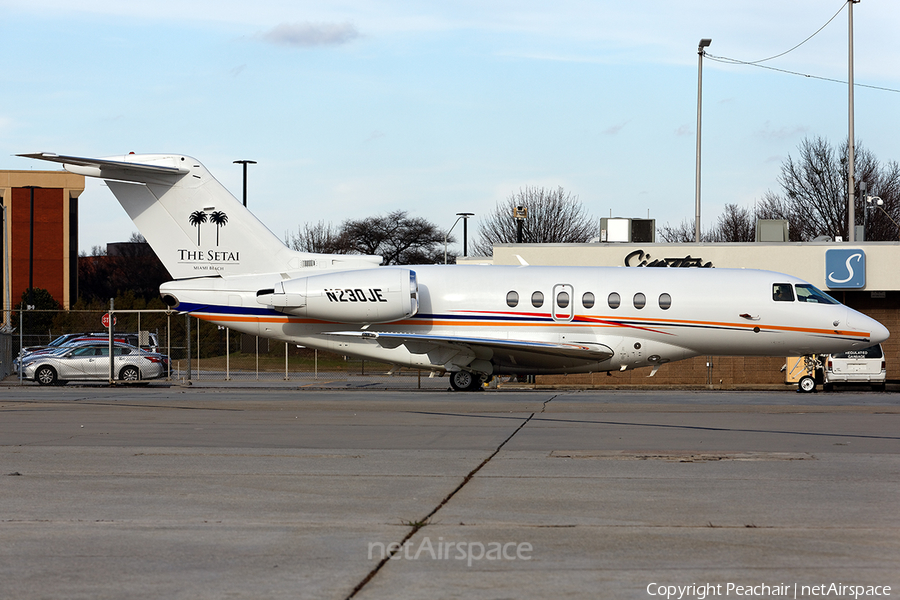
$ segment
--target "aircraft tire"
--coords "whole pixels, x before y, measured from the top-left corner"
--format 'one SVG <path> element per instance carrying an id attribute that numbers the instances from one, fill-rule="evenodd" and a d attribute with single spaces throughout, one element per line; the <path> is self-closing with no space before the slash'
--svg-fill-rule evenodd
<path id="1" fill-rule="evenodd" d="M 814 378 L 810 376 L 804 376 L 799 380 L 798 385 L 798 391 L 805 393 L 809 393 L 814 392 L 816 387 L 816 383 Z"/>
<path id="2" fill-rule="evenodd" d="M 450 383 L 452 388 L 456 391 L 474 391 L 481 388 L 481 378 L 477 375 L 468 371 L 461 370 L 454 372 L 450 375 Z"/>

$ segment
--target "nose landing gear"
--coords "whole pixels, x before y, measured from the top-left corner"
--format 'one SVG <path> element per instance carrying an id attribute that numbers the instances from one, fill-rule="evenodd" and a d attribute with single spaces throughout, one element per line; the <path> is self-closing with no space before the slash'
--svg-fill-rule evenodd
<path id="1" fill-rule="evenodd" d="M 811 393 L 815 391 L 818 383 L 823 383 L 824 371 L 822 362 L 817 355 L 807 355 L 803 357 L 805 369 L 807 374 L 800 378 L 798 382 L 798 392 L 805 393 Z"/>

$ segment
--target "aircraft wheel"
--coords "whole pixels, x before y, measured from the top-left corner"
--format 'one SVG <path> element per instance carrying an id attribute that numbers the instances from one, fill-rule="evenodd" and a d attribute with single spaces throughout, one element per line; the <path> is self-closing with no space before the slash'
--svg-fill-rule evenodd
<path id="1" fill-rule="evenodd" d="M 35 374 L 35 380 L 41 385 L 54 385 L 57 380 L 57 373 L 53 367 L 44 365 L 38 368 Z"/>
<path id="2" fill-rule="evenodd" d="M 468 371 L 461 370 L 455 372 L 450 375 L 450 383 L 452 388 L 456 391 L 473 391 L 479 389 L 481 386 L 481 378 L 478 376 Z"/>
<path id="3" fill-rule="evenodd" d="M 798 386 L 798 391 L 805 393 L 810 393 L 814 391 L 816 386 L 816 383 L 814 378 L 810 376 L 805 376 L 800 379 Z"/>

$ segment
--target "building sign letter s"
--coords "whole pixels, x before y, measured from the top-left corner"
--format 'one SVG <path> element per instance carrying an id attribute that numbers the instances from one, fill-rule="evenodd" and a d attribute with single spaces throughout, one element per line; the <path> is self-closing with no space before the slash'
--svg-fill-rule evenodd
<path id="1" fill-rule="evenodd" d="M 825 264 L 826 284 L 829 289 L 857 289 L 865 287 L 866 279 L 865 252 L 860 249 L 827 249 L 825 255 Z"/>

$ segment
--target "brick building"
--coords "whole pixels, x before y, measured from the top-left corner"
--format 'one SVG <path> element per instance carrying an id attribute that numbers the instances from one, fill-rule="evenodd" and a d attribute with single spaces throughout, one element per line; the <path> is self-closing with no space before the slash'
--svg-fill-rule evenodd
<path id="1" fill-rule="evenodd" d="M 0 171 L 0 203 L 2 207 L 2 225 L 0 229 L 0 256 L 2 260 L 2 299 L 5 318 L 18 302 L 29 285 L 29 271 L 33 264 L 33 288 L 45 288 L 66 309 L 77 299 L 78 215 L 78 198 L 85 188 L 84 176 L 58 171 L 23 171 Z M 31 227 L 33 222 L 33 255 L 30 249 Z M 28 187 L 33 185 L 33 219 L 32 214 L 32 190 Z"/>

